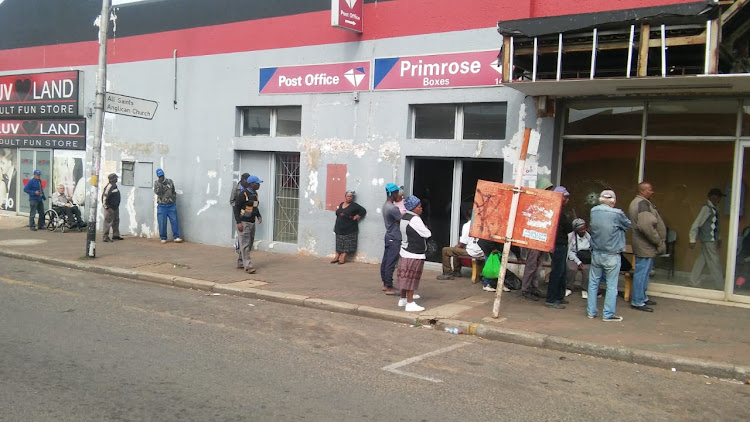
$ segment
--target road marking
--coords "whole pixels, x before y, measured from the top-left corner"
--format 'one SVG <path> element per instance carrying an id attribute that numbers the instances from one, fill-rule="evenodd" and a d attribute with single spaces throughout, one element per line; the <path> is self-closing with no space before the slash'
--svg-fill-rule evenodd
<path id="1" fill-rule="evenodd" d="M 401 375 L 408 376 L 427 381 L 441 384 L 442 380 L 424 376 L 399 370 L 398 368 L 441 354 L 472 344 L 468 342 L 462 342 L 451 346 L 421 355 L 417 356 L 383 367 L 382 369 L 386 371 Z"/>
<path id="2" fill-rule="evenodd" d="M 45 286 L 32 283 L 9 279 L 0 277 L 0 282 L 3 282 L 7 284 L 19 285 L 45 290 L 52 292 L 57 293 L 73 296 L 80 296 L 79 294 L 63 290 Z"/>

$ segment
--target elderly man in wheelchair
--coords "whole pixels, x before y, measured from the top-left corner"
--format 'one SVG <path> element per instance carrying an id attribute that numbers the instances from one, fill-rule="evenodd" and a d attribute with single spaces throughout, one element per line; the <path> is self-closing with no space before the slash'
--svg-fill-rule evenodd
<path id="1" fill-rule="evenodd" d="M 58 225 L 62 225 L 68 228 L 78 228 L 80 229 L 86 227 L 86 223 L 82 220 L 80 211 L 77 205 L 72 202 L 70 196 L 66 195 L 64 185 L 61 184 L 57 186 L 57 192 L 54 193 L 51 198 L 52 202 L 52 210 L 56 215 L 49 216 L 58 218 L 48 218 L 48 230 L 50 225 L 52 225 L 51 229 L 54 230 Z"/>

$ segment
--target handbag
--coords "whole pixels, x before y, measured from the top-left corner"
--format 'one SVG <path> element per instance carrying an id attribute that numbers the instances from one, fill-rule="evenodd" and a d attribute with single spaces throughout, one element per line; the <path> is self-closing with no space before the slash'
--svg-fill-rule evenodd
<path id="1" fill-rule="evenodd" d="M 578 246 L 577 235 L 575 234 L 574 233 L 576 245 L 576 255 L 581 262 L 586 265 L 592 264 L 591 263 L 592 256 L 591 254 L 591 250 L 578 250 Z"/>

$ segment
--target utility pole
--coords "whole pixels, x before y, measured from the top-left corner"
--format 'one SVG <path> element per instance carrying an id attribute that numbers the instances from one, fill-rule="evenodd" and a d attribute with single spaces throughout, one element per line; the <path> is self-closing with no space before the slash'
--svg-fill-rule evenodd
<path id="1" fill-rule="evenodd" d="M 110 16 L 111 0 L 102 0 L 102 9 L 99 19 L 99 55 L 96 85 L 96 94 L 94 110 L 95 121 L 94 130 L 94 139 L 92 161 L 92 167 L 90 179 L 91 187 L 89 205 L 89 217 L 86 247 L 86 257 L 95 259 L 96 253 L 96 228 L 99 192 L 99 179 L 104 118 L 104 110 L 106 90 L 107 60 L 108 25 Z"/>

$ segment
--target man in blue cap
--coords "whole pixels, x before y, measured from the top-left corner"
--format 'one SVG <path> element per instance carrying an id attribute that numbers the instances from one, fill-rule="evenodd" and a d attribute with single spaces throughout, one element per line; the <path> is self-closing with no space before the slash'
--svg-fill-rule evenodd
<path id="1" fill-rule="evenodd" d="M 41 180 L 41 170 L 33 170 L 33 178 L 28 181 L 24 187 L 24 192 L 29 195 L 30 210 L 29 213 L 29 222 L 30 230 L 35 231 L 37 230 L 37 226 L 35 226 L 34 218 L 36 213 L 39 213 L 38 224 L 38 228 L 43 230 L 45 226 L 44 211 L 44 206 L 43 202 L 46 198 Z"/>
<path id="2" fill-rule="evenodd" d="M 173 181 L 165 177 L 163 169 L 160 168 L 156 170 L 157 179 L 154 183 L 154 192 L 157 197 L 157 216 L 159 232 L 162 244 L 167 242 L 167 220 L 168 219 L 171 227 L 175 244 L 182 242 L 178 221 L 176 205 L 176 192 Z"/>
<path id="3" fill-rule="evenodd" d="M 387 295 L 394 295 L 395 291 L 393 288 L 393 273 L 398 261 L 402 238 L 399 224 L 402 216 L 401 212 L 398 207 L 394 204 L 402 199 L 402 189 L 394 183 L 388 183 L 385 187 L 387 198 L 383 206 L 382 211 L 385 226 L 386 230 L 384 240 L 385 244 L 384 253 L 381 263 L 381 279 L 383 283 L 382 291 Z"/>
<path id="4" fill-rule="evenodd" d="M 250 175 L 239 182 L 243 185 L 243 189 L 235 199 L 234 211 L 234 215 L 237 225 L 240 254 L 242 261 L 242 267 L 246 272 L 251 274 L 257 272 L 251 261 L 250 254 L 254 241 L 256 217 L 259 224 L 262 223 L 262 218 L 258 207 L 259 203 L 257 191 L 263 181 L 254 175 Z"/>

